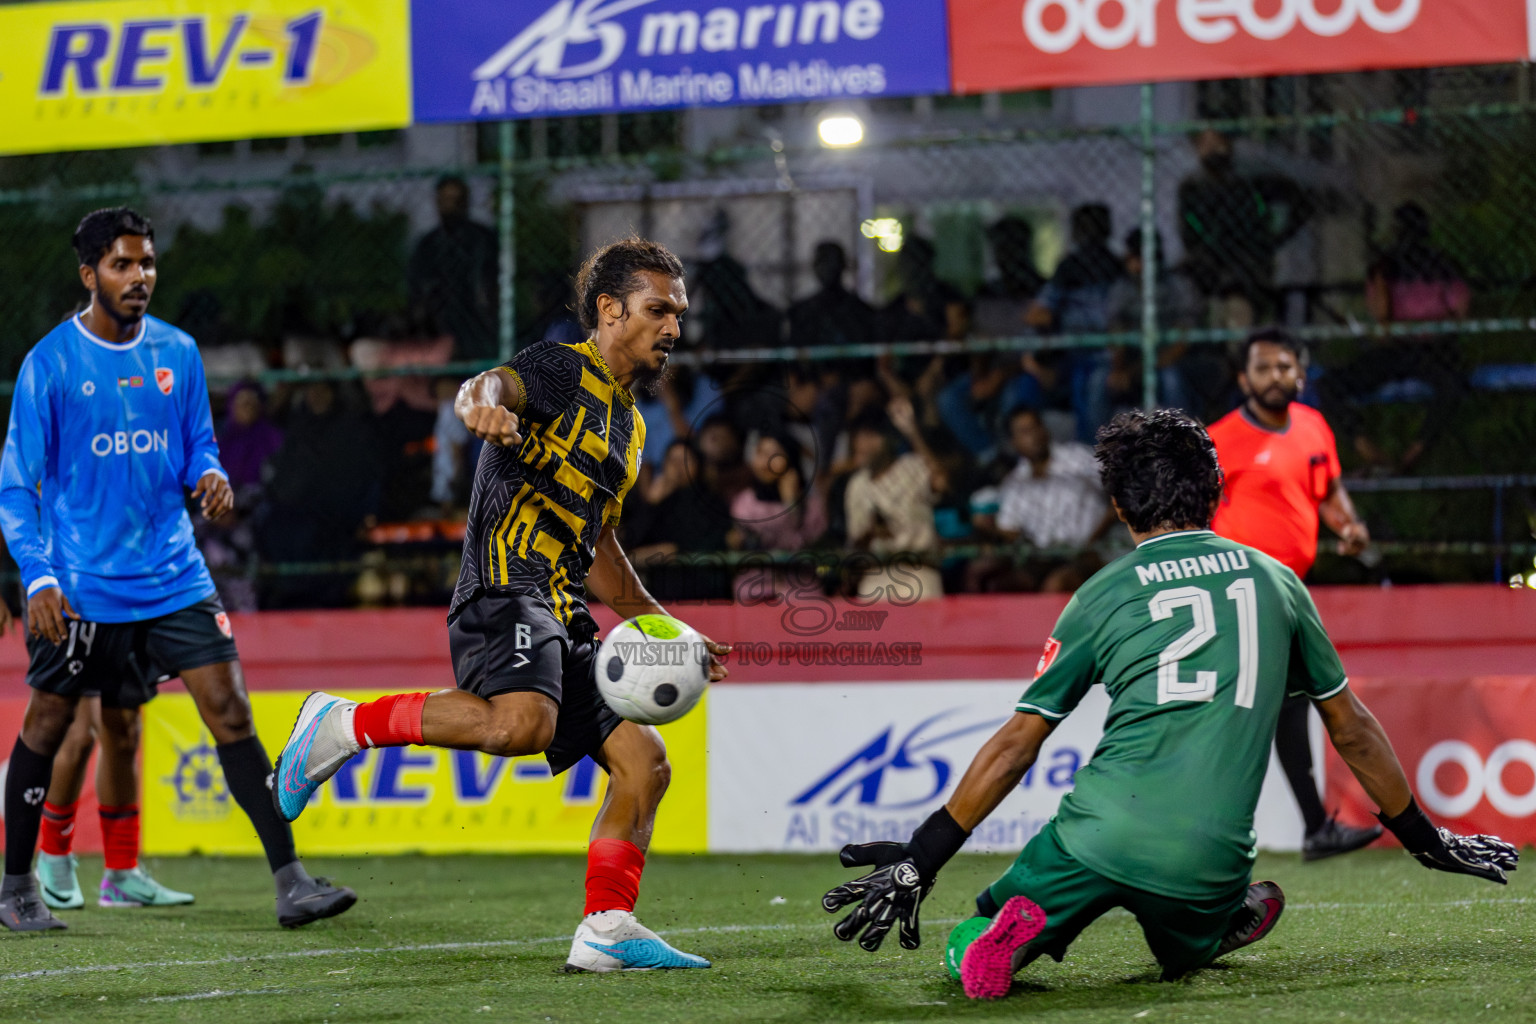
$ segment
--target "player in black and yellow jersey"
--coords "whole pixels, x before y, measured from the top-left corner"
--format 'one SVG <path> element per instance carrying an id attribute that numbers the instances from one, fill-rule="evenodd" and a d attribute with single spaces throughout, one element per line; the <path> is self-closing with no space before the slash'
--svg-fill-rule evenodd
<path id="1" fill-rule="evenodd" d="M 389 696 L 363 705 L 318 692 L 308 697 L 278 763 L 272 793 L 284 818 L 296 819 L 315 790 L 361 748 L 421 743 L 512 757 L 542 752 L 557 774 L 590 754 L 612 777 L 589 844 L 586 913 L 573 943 L 567 969 L 599 971 L 710 966 L 707 960 L 674 949 L 634 919 L 633 907 L 657 808 L 668 785 L 670 767 L 657 730 L 617 718 L 595 687 L 596 626 L 584 602 L 583 585 L 622 617 L 664 612 L 642 585 L 614 534 L 624 496 L 636 479 L 645 430 L 632 393 L 663 376 L 687 306 L 681 262 L 660 244 L 634 238 L 608 245 L 588 259 L 577 278 L 579 316 L 590 337 L 580 344 L 538 343 L 503 366 L 465 382 L 455 408 L 471 432 L 486 440 L 473 488 L 462 568 L 448 619 L 457 690 Z M 711 679 L 724 678 L 725 668 L 712 658 Z M 729 648 L 711 643 L 712 654 L 722 657 Z"/>

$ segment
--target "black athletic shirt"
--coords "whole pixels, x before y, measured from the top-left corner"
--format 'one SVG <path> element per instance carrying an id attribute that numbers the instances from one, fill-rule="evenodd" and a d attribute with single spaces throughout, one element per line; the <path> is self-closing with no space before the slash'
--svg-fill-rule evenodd
<path id="1" fill-rule="evenodd" d="M 602 525 L 618 521 L 622 500 L 636 478 L 646 429 L 629 390 L 618 385 L 592 339 L 575 344 L 544 341 L 527 347 L 502 369 L 517 382 L 519 429 L 525 441 L 515 450 L 488 443 L 481 451 L 471 497 L 461 571 L 450 610 L 450 620 L 462 604 L 489 588 L 529 595 L 544 602 L 558 621 L 569 626 L 577 616 L 590 620 L 582 590 Z"/>

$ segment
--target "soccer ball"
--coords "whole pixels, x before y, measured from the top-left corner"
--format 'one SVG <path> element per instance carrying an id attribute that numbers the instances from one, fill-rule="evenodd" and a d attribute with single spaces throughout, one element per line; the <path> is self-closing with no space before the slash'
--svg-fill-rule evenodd
<path id="1" fill-rule="evenodd" d="M 700 634 L 684 623 L 667 615 L 641 615 L 623 622 L 608 634 L 597 653 L 596 684 L 607 705 L 622 718 L 642 724 L 659 725 L 675 721 L 691 710 L 703 694 L 709 680 L 709 655 Z"/>

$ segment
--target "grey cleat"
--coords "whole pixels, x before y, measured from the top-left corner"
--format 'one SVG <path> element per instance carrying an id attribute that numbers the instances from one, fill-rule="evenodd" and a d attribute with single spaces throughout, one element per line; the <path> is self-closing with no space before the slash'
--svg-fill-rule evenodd
<path id="1" fill-rule="evenodd" d="M 278 888 L 277 909 L 279 925 L 289 928 L 297 928 L 325 918 L 336 916 L 351 908 L 357 901 L 356 893 L 348 887 L 334 885 L 329 879 L 310 877 L 299 862 L 295 862 L 278 871 L 274 877 Z"/>
<path id="2" fill-rule="evenodd" d="M 10 930 L 20 932 L 32 932 L 67 928 L 66 923 L 54 915 L 41 899 L 33 876 L 29 873 L 23 877 L 25 882 L 12 882 L 13 876 L 6 876 L 5 888 L 0 893 L 0 923 Z"/>

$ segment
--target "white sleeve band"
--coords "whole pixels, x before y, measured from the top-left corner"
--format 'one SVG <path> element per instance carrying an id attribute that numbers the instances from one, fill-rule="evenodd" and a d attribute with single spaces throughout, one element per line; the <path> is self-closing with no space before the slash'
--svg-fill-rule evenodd
<path id="1" fill-rule="evenodd" d="M 1030 713 L 1034 713 L 1052 720 L 1059 720 L 1066 717 L 1066 713 L 1049 710 L 1034 704 L 1027 703 L 1021 701 L 1016 706 L 1016 711 Z"/>
<path id="2" fill-rule="evenodd" d="M 49 575 L 38 578 L 27 587 L 26 594 L 28 598 L 35 595 L 40 590 L 50 587 L 60 587 L 58 579 L 53 576 Z"/>

